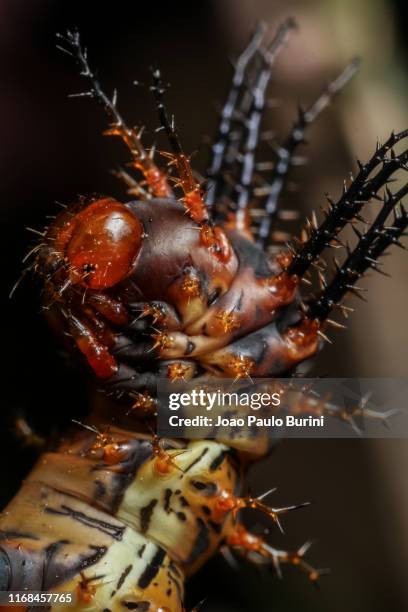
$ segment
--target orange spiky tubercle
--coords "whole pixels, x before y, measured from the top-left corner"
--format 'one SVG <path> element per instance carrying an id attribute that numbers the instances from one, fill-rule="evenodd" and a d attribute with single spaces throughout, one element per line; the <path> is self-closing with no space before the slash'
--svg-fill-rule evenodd
<path id="1" fill-rule="evenodd" d="M 227 238 L 222 228 L 213 224 L 204 199 L 204 191 L 193 175 L 189 159 L 183 151 L 175 128 L 174 121 L 170 122 L 163 101 L 164 90 L 159 69 L 153 71 L 153 89 L 155 96 L 161 124 L 167 134 L 172 149 L 172 153 L 161 153 L 170 159 L 169 165 L 175 167 L 177 172 L 176 186 L 180 188 L 183 193 L 182 202 L 192 220 L 200 225 L 200 236 L 201 244 L 207 247 L 221 261 L 226 262 L 231 256 L 231 249 Z"/>
<path id="2" fill-rule="evenodd" d="M 230 360 L 228 364 L 229 370 L 236 380 L 243 378 L 250 378 L 250 376 L 254 366 L 253 360 L 249 357 L 241 355 L 233 355 Z"/>
<path id="3" fill-rule="evenodd" d="M 104 131 L 104 135 L 119 137 L 127 146 L 132 156 L 132 160 L 131 165 L 137 170 L 141 172 L 144 178 L 146 186 L 153 195 L 157 197 L 168 197 L 172 195 L 172 191 L 168 181 L 168 178 L 165 172 L 157 167 L 153 160 L 153 156 L 145 151 L 141 147 L 141 135 L 143 130 L 137 131 L 122 125 L 116 125 Z"/>
<path id="4" fill-rule="evenodd" d="M 152 89 L 154 93 L 161 124 L 166 131 L 172 149 L 172 153 L 162 153 L 169 158 L 169 166 L 175 166 L 178 176 L 176 182 L 176 186 L 181 188 L 183 195 L 182 201 L 188 213 L 192 220 L 198 223 L 208 221 L 209 217 L 208 211 L 203 198 L 204 192 L 200 185 L 195 179 L 193 175 L 189 159 L 182 150 L 174 124 L 174 119 L 170 123 L 163 101 L 164 88 L 162 84 L 160 70 L 153 70 L 153 84 Z"/>
<path id="5" fill-rule="evenodd" d="M 183 380 L 181 381 L 186 381 L 187 377 L 191 370 L 191 366 L 179 362 L 175 362 L 168 365 L 167 372 L 167 376 L 171 382 Z"/>
<path id="6" fill-rule="evenodd" d="M 133 402 L 125 415 L 131 414 L 134 410 L 138 414 L 152 416 L 157 416 L 157 402 L 155 398 L 146 391 L 142 393 L 138 392 L 131 395 L 131 398 Z"/>
<path id="7" fill-rule="evenodd" d="M 249 532 L 242 524 L 238 524 L 229 536 L 227 541 L 228 545 L 237 550 L 244 556 L 251 555 L 251 559 L 256 563 L 271 563 L 278 575 L 281 575 L 280 563 L 285 563 L 300 567 L 307 575 L 310 581 L 316 583 L 321 576 L 326 574 L 330 571 L 326 569 L 316 569 L 303 559 L 307 551 L 310 547 L 310 543 L 307 543 L 294 552 L 290 552 L 277 549 L 267 544 L 264 539 Z"/>
<path id="8" fill-rule="evenodd" d="M 214 510 L 214 515 L 218 519 L 228 512 L 231 512 L 235 518 L 239 510 L 246 509 L 258 510 L 268 516 L 279 528 L 283 533 L 283 529 L 280 520 L 281 515 L 300 508 L 306 507 L 310 503 L 305 503 L 279 508 L 274 508 L 265 504 L 262 500 L 268 495 L 277 489 L 272 489 L 257 498 L 250 495 L 239 497 L 227 490 L 223 490 L 217 495 Z"/>

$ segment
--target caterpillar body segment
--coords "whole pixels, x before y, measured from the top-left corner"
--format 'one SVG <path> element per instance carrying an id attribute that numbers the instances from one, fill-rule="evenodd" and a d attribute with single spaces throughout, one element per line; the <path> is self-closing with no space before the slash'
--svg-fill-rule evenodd
<path id="1" fill-rule="evenodd" d="M 2 519 L 2 579 L 6 590 L 43 590 L 49 592 L 69 592 L 76 595 L 76 609 L 103 609 L 108 606 L 112 610 L 139 609 L 159 610 L 163 609 L 182 610 L 183 584 L 182 572 L 161 547 L 145 536 L 116 518 L 80 500 L 39 483 L 31 481 L 24 485 L 8 509 L 9 516 Z M 60 609 L 56 604 L 52 609 Z M 167 589 L 160 588 L 165 584 Z"/>
<path id="2" fill-rule="evenodd" d="M 408 216 L 401 202 L 407 191 L 406 185 L 392 194 L 387 187 L 395 172 L 407 169 L 406 131 L 391 136 L 360 169 L 338 200 L 330 200 L 322 222 L 313 215 L 300 239 L 295 239 L 276 255 L 268 253 L 274 223 L 295 148 L 302 143 L 305 130 L 354 74 L 357 62 L 352 62 L 306 111 L 302 111 L 285 146 L 276 157 L 270 178 L 264 176 L 261 196 L 256 188 L 256 151 L 267 86 L 274 61 L 295 25 L 288 19 L 268 46 L 263 26 L 257 29 L 236 67 L 233 85 L 224 108 L 209 171 L 209 193 L 196 179 L 180 143 L 175 124 L 166 111 L 160 73 L 154 70 L 152 89 L 171 151 L 162 156 L 168 166 L 161 168 L 141 143 L 141 131 L 128 127 L 117 109 L 116 96 L 107 97 L 89 64 L 77 33 L 69 33 L 62 40 L 92 87 L 85 94 L 103 104 L 112 122 L 109 133 L 120 136 L 131 152 L 136 179 L 125 171 L 117 172 L 135 198 L 128 203 L 106 195 L 80 200 L 63 211 L 47 229 L 34 253 L 33 268 L 43 281 L 46 315 L 69 349 L 78 356 L 112 401 L 104 412 L 96 411 L 61 439 L 60 445 L 43 454 L 17 494 L 0 517 L 0 590 L 55 590 L 76 592 L 76 609 L 115 611 L 183 612 L 184 580 L 221 548 L 233 550 L 260 564 L 270 564 L 279 575 L 281 563 L 297 565 L 315 582 L 321 574 L 305 560 L 308 544 L 292 552 L 279 550 L 246 529 L 240 521 L 240 511 L 261 511 L 281 528 L 280 516 L 305 504 L 275 508 L 268 505 L 264 496 L 247 495 L 242 477 L 250 461 L 267 455 L 270 445 L 265 435 L 178 441 L 159 440 L 154 432 L 154 419 L 160 407 L 157 392 L 158 378 L 204 383 L 207 379 L 226 378 L 251 382 L 252 378 L 289 378 L 296 374 L 297 367 L 321 349 L 329 326 L 343 327 L 328 317 L 334 309 L 347 316 L 351 309 L 342 302 L 348 293 L 358 293 L 356 282 L 368 268 L 379 269 L 379 258 L 390 245 L 402 246 L 401 239 L 408 225 Z M 353 417 L 366 413 L 364 404 L 344 414 L 329 402 L 300 393 L 289 406 L 293 413 L 331 414 L 356 427 Z M 331 280 L 325 280 L 322 251 L 333 246 L 344 248 L 339 233 L 350 223 L 358 236 L 356 247 L 347 247 L 344 262 L 336 262 Z M 319 291 L 305 296 L 300 287 L 312 268 L 318 268 Z M 366 224 L 361 211 L 371 202 L 380 209 L 372 224 Z"/>
<path id="3" fill-rule="evenodd" d="M 244 508 L 253 508 L 265 513 L 281 528 L 280 515 L 304 505 L 272 508 L 259 498 L 239 495 L 242 485 L 242 461 L 234 450 L 219 441 L 203 440 L 186 442 L 176 448 L 171 447 L 161 450 L 171 458 L 164 470 L 154 438 L 114 428 L 107 433 L 92 432 L 84 425 L 84 430 L 66 437 L 55 451 L 44 453 L 0 519 L 1 541 L 0 551 L 2 584 L 5 590 L 41 590 L 74 593 L 77 598 L 76 609 L 155 610 L 183 610 L 184 579 L 196 571 L 222 544 L 255 553 L 251 537 L 243 538 L 243 530 L 237 521 L 237 513 Z"/>
<path id="4" fill-rule="evenodd" d="M 42 456 L 17 495 L 1 517 L 3 573 L 9 577 L 8 590 L 39 589 L 78 592 L 79 577 L 98 577 L 94 604 L 116 610 L 130 609 L 126 602 L 150 601 L 150 609 L 182 610 L 184 576 L 192 573 L 215 551 L 231 529 L 232 518 L 231 513 L 217 509 L 220 493 L 233 495 L 238 489 L 240 468 L 232 458 L 227 447 L 213 441 L 190 442 L 180 451 L 169 450 L 169 455 L 176 453 L 171 469 L 164 473 L 158 468 L 152 440 L 126 431 L 112 430 L 102 446 L 97 433 L 81 432 L 72 438 L 64 440 L 60 448 Z M 116 462 L 110 449 L 112 444 L 116 447 Z"/>

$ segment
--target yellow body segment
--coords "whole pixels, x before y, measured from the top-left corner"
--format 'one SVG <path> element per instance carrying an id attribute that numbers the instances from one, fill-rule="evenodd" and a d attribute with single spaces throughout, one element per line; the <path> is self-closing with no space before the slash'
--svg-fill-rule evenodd
<path id="1" fill-rule="evenodd" d="M 114 430 L 109 435 L 109 444 L 123 450 L 117 463 L 105 463 L 103 454 L 107 447 L 100 446 L 97 435 L 87 431 L 64 441 L 57 451 L 43 454 L 18 493 L 0 517 L 1 553 L 7 561 L 8 590 L 43 590 L 74 593 L 77 599 L 75 609 L 141 610 L 177 612 L 183 610 L 184 576 L 192 573 L 213 554 L 232 529 L 233 517 L 230 513 L 219 512 L 218 501 L 222 495 L 234 493 L 239 479 L 236 466 L 227 447 L 215 441 L 189 441 L 183 449 L 165 451 L 172 460 L 167 474 L 158 472 L 153 440 L 136 434 L 133 439 L 128 431 Z"/>

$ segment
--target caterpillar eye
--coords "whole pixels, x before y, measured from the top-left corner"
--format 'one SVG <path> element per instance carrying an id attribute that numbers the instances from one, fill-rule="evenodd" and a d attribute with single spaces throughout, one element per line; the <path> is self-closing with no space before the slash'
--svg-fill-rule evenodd
<path id="1" fill-rule="evenodd" d="M 64 252 L 69 268 L 69 278 L 73 284 L 81 284 L 92 289 L 105 289 L 113 286 L 125 278 L 131 270 L 141 246 L 143 229 L 141 223 L 127 207 L 117 201 L 109 199 L 102 199 L 93 203 L 74 216 L 72 220 L 61 230 L 65 240 Z"/>

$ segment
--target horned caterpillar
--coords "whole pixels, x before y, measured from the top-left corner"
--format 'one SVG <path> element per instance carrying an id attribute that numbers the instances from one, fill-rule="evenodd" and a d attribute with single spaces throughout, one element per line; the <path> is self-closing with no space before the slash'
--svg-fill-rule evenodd
<path id="1" fill-rule="evenodd" d="M 323 219 L 312 218 L 301 237 L 274 254 L 269 249 L 281 195 L 297 149 L 307 129 L 354 74 L 358 64 L 354 60 L 297 119 L 289 137 L 275 153 L 274 163 L 260 191 L 254 181 L 258 137 L 272 66 L 295 23 L 287 19 L 269 45 L 265 43 L 265 28 L 259 25 L 237 62 L 213 148 L 205 187 L 196 179 L 163 101 L 164 89 L 159 71 L 153 71 L 153 90 L 161 123 L 168 136 L 170 152 L 161 153 L 167 164 L 158 165 L 153 151 L 144 149 L 140 131 L 129 127 L 118 111 L 115 96 L 111 99 L 104 92 L 89 63 L 77 32 L 68 32 L 60 44 L 75 58 L 91 88 L 83 94 L 101 103 L 111 117 L 107 134 L 120 137 L 129 149 L 138 180 L 124 170 L 117 171 L 133 199 L 126 204 L 107 196 L 84 199 L 66 208 L 48 228 L 34 252 L 33 269 L 42 278 L 49 322 L 82 358 L 111 399 L 108 413 L 96 410 L 86 422 L 65 433 L 57 447 L 45 452 L 1 517 L 0 590 L 39 590 L 76 592 L 78 609 L 161 611 L 184 611 L 184 581 L 223 546 L 257 563 L 271 565 L 278 573 L 285 562 L 299 566 L 315 582 L 322 573 L 306 561 L 307 544 L 294 551 L 281 551 L 247 529 L 239 519 L 239 511 L 248 508 L 265 512 L 279 527 L 281 515 L 296 507 L 275 508 L 267 505 L 263 497 L 242 494 L 244 467 L 269 453 L 269 440 L 184 440 L 178 444 L 159 439 L 151 429 L 158 407 L 156 388 L 158 377 L 187 381 L 207 375 L 237 379 L 291 377 L 299 364 L 315 354 L 327 338 L 327 327 L 342 325 L 331 317 L 334 310 L 346 315 L 351 309 L 342 302 L 346 294 L 359 292 L 356 282 L 368 269 L 377 269 L 379 257 L 392 245 L 402 246 L 400 240 L 408 224 L 408 215 L 400 202 L 408 190 L 407 184 L 392 194 L 386 184 L 396 171 L 407 166 L 408 149 L 398 153 L 393 149 L 408 136 L 408 130 L 391 136 L 360 169 L 337 201 L 330 200 Z M 328 282 L 323 275 L 322 251 L 341 242 L 339 234 L 346 225 L 364 220 L 360 212 L 371 199 L 379 200 L 377 216 L 363 233 L 356 227 L 358 240 Z M 300 283 L 314 266 L 318 271 L 322 287 L 316 296 L 301 296 Z"/>

